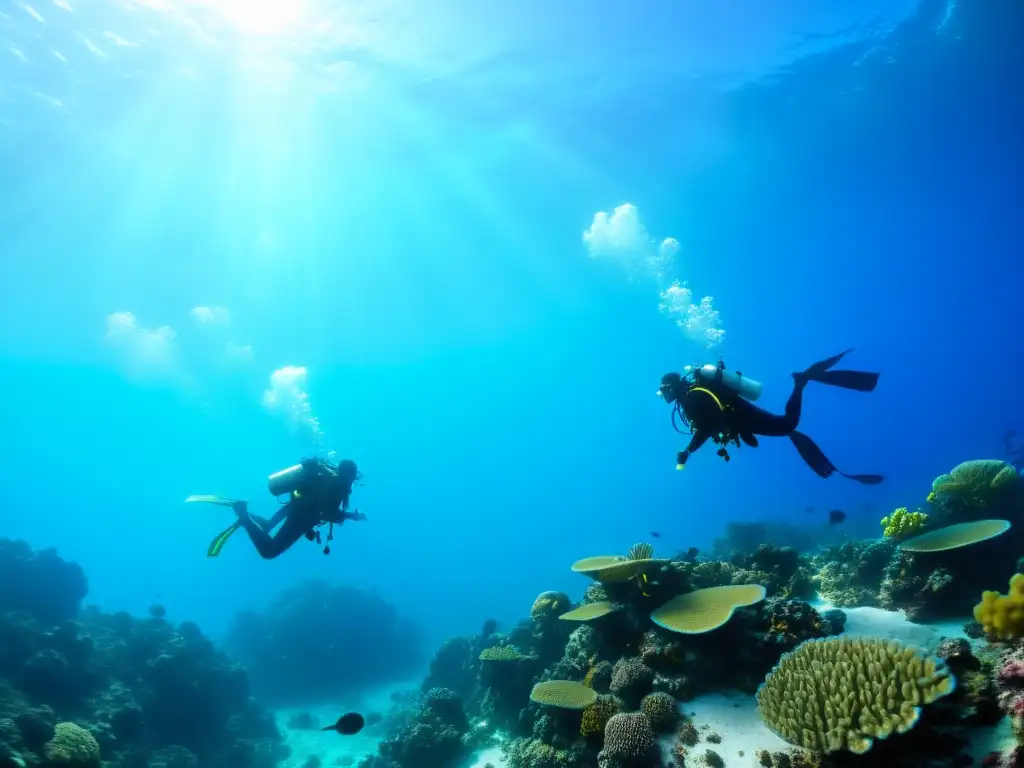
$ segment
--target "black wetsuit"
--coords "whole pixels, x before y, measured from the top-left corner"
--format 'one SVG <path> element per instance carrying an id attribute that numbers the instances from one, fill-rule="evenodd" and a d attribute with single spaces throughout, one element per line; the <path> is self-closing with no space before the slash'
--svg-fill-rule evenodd
<path id="1" fill-rule="evenodd" d="M 882 475 L 847 475 L 836 468 L 811 438 L 796 430 L 801 418 L 803 389 L 811 381 L 867 392 L 872 391 L 877 384 L 879 374 L 856 371 L 831 370 L 848 351 L 810 366 L 806 371 L 793 374 L 794 387 L 782 414 L 774 414 L 745 399 L 718 381 L 681 382 L 676 400 L 691 426 L 692 437 L 686 449 L 678 455 L 678 464 L 684 464 L 689 455 L 701 447 L 709 438 L 722 445 L 742 442 L 752 447 L 758 447 L 757 436 L 789 437 L 803 459 L 819 476 L 826 478 L 835 473 L 865 484 L 877 484 L 883 481 Z M 724 448 L 719 454 L 729 457 Z"/>
<path id="2" fill-rule="evenodd" d="M 291 494 L 291 498 L 268 520 L 247 513 L 239 515 L 239 523 L 246 531 L 261 557 L 272 560 L 287 550 L 303 536 L 311 535 L 320 523 L 341 523 L 352 517 L 348 512 L 352 483 L 338 476 L 318 473 L 315 460 L 303 462 L 312 477 L 308 482 Z M 278 525 L 282 527 L 275 533 L 271 533 Z"/>

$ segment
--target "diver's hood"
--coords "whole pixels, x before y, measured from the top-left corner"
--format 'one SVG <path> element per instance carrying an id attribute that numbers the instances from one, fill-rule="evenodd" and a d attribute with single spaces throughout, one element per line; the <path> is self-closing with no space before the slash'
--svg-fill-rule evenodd
<path id="1" fill-rule="evenodd" d="M 662 376 L 661 380 L 660 387 L 657 393 L 660 396 L 668 403 L 674 402 L 677 398 L 678 387 L 682 381 L 682 377 L 679 373 L 671 372 Z"/>

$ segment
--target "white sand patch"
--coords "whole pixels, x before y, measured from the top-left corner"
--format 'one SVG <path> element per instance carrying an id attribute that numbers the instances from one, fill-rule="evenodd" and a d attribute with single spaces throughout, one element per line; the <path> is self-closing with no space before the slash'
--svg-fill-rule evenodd
<path id="1" fill-rule="evenodd" d="M 480 751 L 474 754 L 467 765 L 467 768 L 485 768 L 489 764 L 495 768 L 506 768 L 506 762 L 502 755 L 500 746 L 495 746 Z"/>
<path id="2" fill-rule="evenodd" d="M 880 637 L 894 640 L 929 651 L 934 651 L 943 637 L 971 639 L 966 637 L 963 628 L 968 619 L 952 620 L 926 624 L 914 623 L 907 618 L 904 611 L 890 611 L 875 607 L 841 608 L 847 618 L 844 635 L 853 637 L 862 636 Z M 811 604 L 820 612 L 832 609 L 831 605 L 820 601 Z M 977 646 L 983 643 L 971 640 L 972 645 Z"/>
<path id="3" fill-rule="evenodd" d="M 715 751 L 723 760 L 726 768 L 752 768 L 758 765 L 755 754 L 760 750 L 777 751 L 791 749 L 788 745 L 765 726 L 758 712 L 755 697 L 744 694 L 724 694 L 716 693 L 701 696 L 681 704 L 681 711 L 691 715 L 701 739 L 695 747 L 688 748 L 688 756 L 695 758 L 703 754 L 709 749 Z M 675 737 L 670 735 L 661 741 L 664 759 L 667 763 Z M 721 742 L 716 744 L 707 741 L 707 736 L 713 733 L 721 737 Z M 688 758 L 687 765 L 700 763 Z"/>

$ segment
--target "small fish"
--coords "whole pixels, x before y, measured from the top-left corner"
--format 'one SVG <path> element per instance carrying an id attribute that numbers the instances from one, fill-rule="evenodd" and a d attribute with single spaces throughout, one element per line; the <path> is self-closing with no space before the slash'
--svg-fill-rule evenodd
<path id="1" fill-rule="evenodd" d="M 805 509 L 805 514 L 809 515 L 814 513 L 815 511 L 815 507 L 813 506 L 806 506 Z"/>
<path id="2" fill-rule="evenodd" d="M 353 712 L 342 715 L 334 724 L 321 728 L 321 731 L 335 731 L 342 735 L 353 735 L 359 733 L 363 728 L 365 724 L 364 717 L 358 713 Z"/>
<path id="3" fill-rule="evenodd" d="M 834 509 L 829 512 L 829 525 L 840 525 L 847 517 L 846 513 L 842 510 Z"/>
<path id="4" fill-rule="evenodd" d="M 651 531 L 650 534 L 653 538 L 660 538 L 661 534 L 659 532 L 655 531 Z"/>

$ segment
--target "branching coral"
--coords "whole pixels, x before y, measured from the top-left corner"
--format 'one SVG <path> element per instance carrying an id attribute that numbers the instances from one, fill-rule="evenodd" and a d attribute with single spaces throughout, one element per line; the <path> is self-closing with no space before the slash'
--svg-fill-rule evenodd
<path id="1" fill-rule="evenodd" d="M 909 512 L 905 506 L 897 509 L 890 515 L 883 518 L 880 522 L 883 529 L 883 536 L 895 540 L 901 540 L 922 533 L 929 515 L 920 511 Z"/>
<path id="2" fill-rule="evenodd" d="M 100 747 L 93 735 L 83 728 L 73 723 L 63 722 L 56 725 L 54 736 L 43 748 L 43 752 L 46 758 L 51 764 L 81 768 L 99 765 L 100 759 Z"/>
<path id="3" fill-rule="evenodd" d="M 846 750 L 860 755 L 871 749 L 874 740 L 909 731 L 918 721 L 921 706 L 952 693 L 957 683 L 940 658 L 927 656 L 912 648 L 875 638 L 829 638 L 808 641 L 783 657 L 758 691 L 757 700 L 764 720 L 771 730 L 793 745 L 824 753 Z"/>

